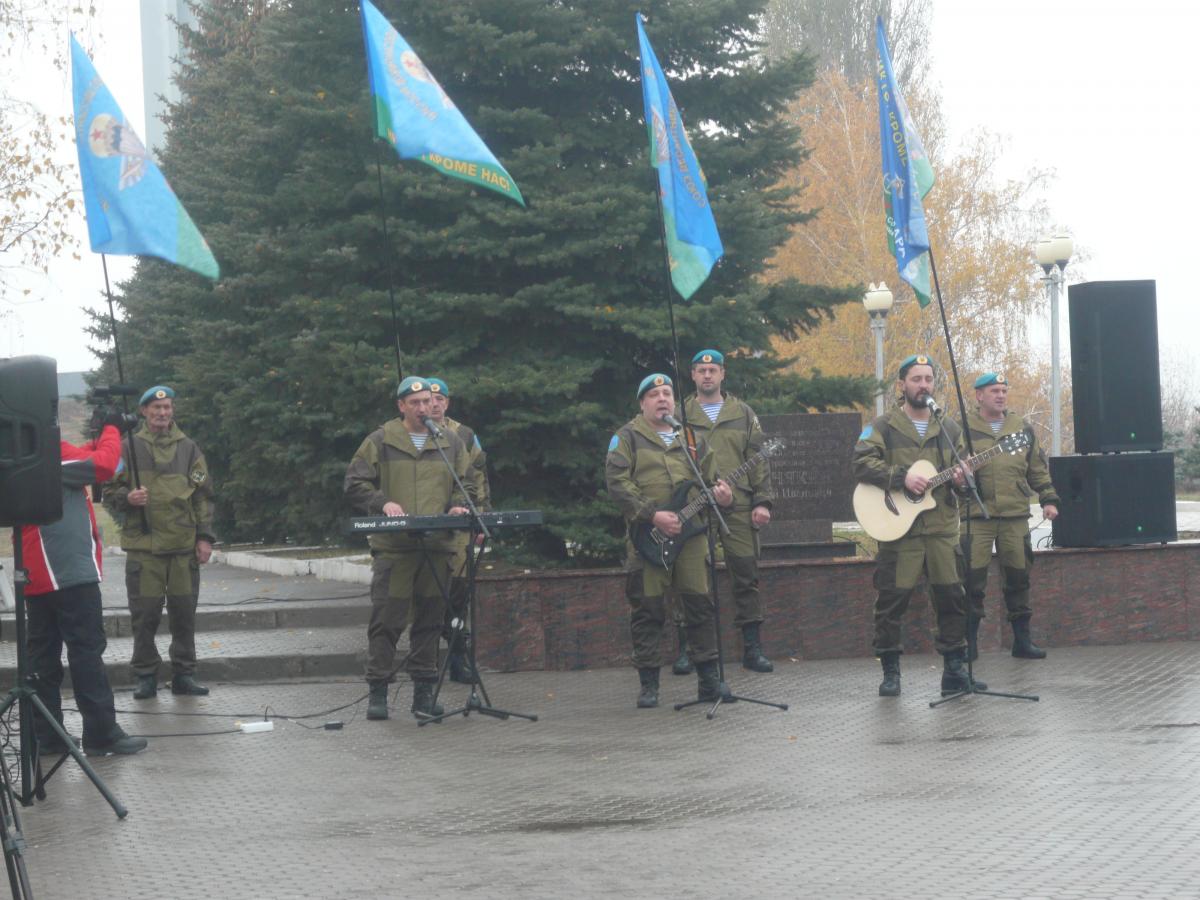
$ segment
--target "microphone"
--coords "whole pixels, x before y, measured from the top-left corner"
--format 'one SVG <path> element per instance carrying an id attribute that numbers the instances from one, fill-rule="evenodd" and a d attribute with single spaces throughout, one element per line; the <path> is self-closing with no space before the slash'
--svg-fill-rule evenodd
<path id="1" fill-rule="evenodd" d="M 932 396 L 926 395 L 924 402 L 924 406 L 928 408 L 935 416 L 943 414 L 943 411 Z"/>
<path id="2" fill-rule="evenodd" d="M 682 430 L 682 424 L 671 415 L 667 414 L 662 417 L 662 421 L 676 431 Z"/>
<path id="3" fill-rule="evenodd" d="M 442 436 L 442 430 L 430 417 L 426 416 L 421 418 L 421 422 L 434 437 L 437 438 Z"/>

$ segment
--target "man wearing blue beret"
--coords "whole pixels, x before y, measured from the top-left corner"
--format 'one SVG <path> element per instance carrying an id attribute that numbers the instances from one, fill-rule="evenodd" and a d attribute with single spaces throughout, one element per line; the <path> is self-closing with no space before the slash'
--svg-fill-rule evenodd
<path id="1" fill-rule="evenodd" d="M 877 593 L 874 614 L 874 652 L 880 659 L 884 675 L 878 695 L 890 697 L 900 695 L 900 656 L 902 652 L 902 620 L 919 579 L 926 576 L 936 623 L 935 646 L 944 659 L 941 687 L 943 695 L 971 689 L 971 682 L 966 665 L 965 601 L 960 572 L 958 500 L 966 484 L 962 471 L 954 469 L 953 488 L 945 482 L 932 488 L 935 506 L 921 512 L 901 539 L 879 542 L 874 583 Z M 954 421 L 934 416 L 928 404 L 935 386 L 934 362 L 924 354 L 913 354 L 900 363 L 897 382 L 901 401 L 869 424 L 860 435 L 851 460 L 855 479 L 891 491 L 905 490 L 919 496 L 929 488 L 929 479 L 909 469 L 919 460 L 928 461 L 940 472 L 953 467 L 955 459 L 950 445 L 962 452 L 962 431 Z M 976 679 L 974 685 L 982 691 L 987 686 Z"/>
<path id="2" fill-rule="evenodd" d="M 743 636 L 743 668 L 762 673 L 773 672 L 773 665 L 763 653 L 760 632 L 764 617 L 760 595 L 757 564 L 759 551 L 758 530 L 770 522 L 773 497 L 766 461 L 751 469 L 744 479 L 732 484 L 734 503 L 725 518 L 730 532 L 720 536 L 725 565 L 732 582 L 735 607 L 734 623 Z M 704 349 L 695 354 L 691 363 L 691 376 L 697 392 L 686 400 L 686 418 L 698 441 L 708 447 L 715 457 L 718 472 L 731 473 L 760 451 L 765 438 L 757 416 L 751 407 L 735 396 L 722 390 L 725 373 L 725 356 L 717 349 Z"/>
<path id="3" fill-rule="evenodd" d="M 141 395 L 139 409 L 144 421 L 126 442 L 124 467 L 104 495 L 104 504 L 121 524 L 120 543 L 126 554 L 126 580 L 134 641 L 131 668 L 137 680 L 133 699 L 149 699 L 157 694 L 157 673 L 162 660 L 154 642 L 165 600 L 172 639 L 169 652 L 173 675 L 171 685 L 172 694 L 205 695 L 210 691 L 196 680 L 195 624 L 200 582 L 200 565 L 208 562 L 213 548 L 213 487 L 202 451 L 174 422 L 174 389 L 158 384 Z M 130 481 L 130 452 L 135 453 L 141 484 L 135 487 Z"/>
<path id="4" fill-rule="evenodd" d="M 405 531 L 372 534 L 369 539 L 372 554 L 371 615 L 368 631 L 366 679 L 369 685 L 368 720 L 388 719 L 388 686 L 400 666 L 395 664 L 396 646 L 412 615 L 408 654 L 403 663 L 413 683 L 412 713 L 418 718 L 441 715 L 443 710 L 433 699 L 438 673 L 437 657 L 445 611 L 440 586 L 447 583 L 454 546 L 453 531 L 436 531 L 423 535 Z M 468 472 L 468 453 L 459 437 L 448 429 L 432 435 L 424 422 L 432 416 L 432 394 L 428 379 L 410 375 L 399 384 L 395 398 L 399 415 L 371 433 L 360 445 L 346 471 L 343 492 L 351 505 L 373 516 L 468 515 L 465 499 L 440 454 L 444 452 L 467 491 L 476 491 Z"/>
<path id="5" fill-rule="evenodd" d="M 1050 479 L 1046 456 L 1031 425 L 1008 409 L 1009 384 L 1002 374 L 988 371 L 974 381 L 977 411 L 967 413 L 967 424 L 976 453 L 987 450 L 1009 435 L 1024 433 L 1029 441 L 1023 452 L 1003 454 L 977 472 L 977 488 L 991 518 L 985 518 L 976 503 L 964 503 L 961 518 L 970 526 L 970 545 L 965 530 L 961 537 L 964 553 L 969 552 L 970 566 L 965 582 L 970 606 L 969 652 L 976 658 L 978 625 L 984 614 L 984 600 L 993 545 L 995 546 L 1003 578 L 1002 593 L 1013 634 L 1012 657 L 1041 660 L 1047 653 L 1032 641 L 1030 627 L 1032 612 L 1030 601 L 1031 572 L 1034 559 L 1029 527 L 1030 503 L 1036 498 L 1047 521 L 1057 517 L 1059 498 Z"/>
<path id="6" fill-rule="evenodd" d="M 638 671 L 641 689 L 636 703 L 639 708 L 657 707 L 667 591 L 673 589 L 683 607 L 691 653 L 698 677 L 698 699 L 715 701 L 720 696 L 714 617 L 709 589 L 706 539 L 702 530 L 686 540 L 676 559 L 667 567 L 642 559 L 631 540 L 628 544 L 626 594 L 629 605 L 634 664 Z M 663 418 L 673 416 L 676 402 L 671 377 L 657 372 L 642 380 L 636 394 L 642 412 L 612 435 L 605 460 L 607 491 L 623 513 L 630 537 L 639 526 L 651 525 L 668 538 L 680 536 L 685 523 L 676 512 L 668 508 L 675 493 L 684 485 L 691 484 L 695 495 L 695 476 L 684 454 L 689 452 L 684 439 Z M 710 485 L 716 476 L 714 456 L 702 449 L 697 466 Z M 717 481 L 711 492 L 720 506 L 729 507 L 734 499 L 728 483 Z"/>

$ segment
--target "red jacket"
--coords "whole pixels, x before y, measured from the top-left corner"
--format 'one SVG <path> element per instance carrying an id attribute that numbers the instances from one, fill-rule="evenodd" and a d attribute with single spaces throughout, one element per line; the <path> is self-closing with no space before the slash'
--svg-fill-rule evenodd
<path id="1" fill-rule="evenodd" d="M 61 441 L 63 500 L 63 519 L 50 525 L 22 527 L 22 550 L 29 579 L 25 592 L 30 597 L 74 586 L 97 583 L 102 580 L 102 558 L 101 543 L 87 485 L 109 481 L 121 466 L 121 442 L 117 428 L 106 426 L 97 440 L 80 447 Z"/>

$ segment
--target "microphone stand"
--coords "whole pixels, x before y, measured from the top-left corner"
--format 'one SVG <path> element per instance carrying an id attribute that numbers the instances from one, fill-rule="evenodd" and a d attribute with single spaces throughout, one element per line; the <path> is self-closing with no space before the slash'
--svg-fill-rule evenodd
<path id="1" fill-rule="evenodd" d="M 479 634 L 476 612 L 475 583 L 479 557 L 491 534 L 474 500 L 468 492 L 441 445 L 445 430 L 429 417 L 423 417 L 421 421 L 433 439 L 434 445 L 457 487 L 465 498 L 469 513 L 470 536 L 466 587 L 468 615 L 474 638 L 468 649 L 468 663 L 476 677 L 464 706 L 435 715 L 418 719 L 418 727 L 431 723 L 439 723 L 449 717 L 460 714 L 466 717 L 472 712 L 504 720 L 514 716 L 536 722 L 538 716 L 499 709 L 492 706 L 476 661 L 476 646 Z M 422 536 L 418 533 L 425 554 L 424 563 L 430 566 L 444 603 L 449 607 L 450 599 L 450 587 L 449 578 L 443 583 L 432 566 Z M 435 706 L 446 677 L 449 665 L 449 653 L 440 662 L 438 678 L 432 695 Z M 467 623 L 456 617 L 452 622 L 451 642 L 455 641 Z M 483 537 L 478 555 L 475 546 L 478 535 Z"/>
<path id="2" fill-rule="evenodd" d="M 991 518 L 979 493 L 975 476 L 966 464 L 953 442 L 949 440 L 945 432 L 943 419 L 946 413 L 932 402 L 932 398 L 927 398 L 927 405 L 934 417 L 938 419 L 939 427 L 938 439 L 944 446 L 948 446 L 953 457 L 962 471 L 973 498 L 978 505 L 985 519 Z M 968 648 L 966 655 L 967 661 L 967 688 L 930 702 L 931 708 L 969 694 L 975 694 L 1038 701 L 1038 696 L 983 690 L 978 689 L 973 676 L 973 662 Z M 971 570 L 971 537 L 970 516 L 966 520 L 966 533 L 967 539 L 963 554 L 965 567 L 964 580 L 965 625 L 969 634 L 974 615 L 971 606 L 970 598 L 966 593 L 966 581 Z M 965 420 L 962 427 L 967 428 Z"/>
<path id="3" fill-rule="evenodd" d="M 721 704 L 742 701 L 787 710 L 789 705 L 734 694 L 726 681 L 724 667 L 723 644 L 721 633 L 719 592 L 717 583 L 716 540 L 715 530 L 711 520 L 706 530 L 708 543 L 709 589 L 710 601 L 712 605 L 719 680 L 718 696 L 706 714 L 707 719 L 712 720 Z M 683 453 L 700 488 L 701 497 L 715 514 L 717 525 L 722 534 L 729 534 L 729 528 L 716 501 L 687 445 L 687 437 L 678 422 L 665 422 L 676 431 L 679 440 L 684 442 Z M 677 711 L 696 705 L 706 704 L 711 701 L 698 699 L 693 701 L 675 704 L 673 708 Z"/>

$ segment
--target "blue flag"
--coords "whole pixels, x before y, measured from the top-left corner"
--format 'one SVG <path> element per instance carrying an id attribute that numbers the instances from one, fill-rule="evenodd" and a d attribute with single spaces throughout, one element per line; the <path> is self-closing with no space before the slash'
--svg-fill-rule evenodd
<path id="1" fill-rule="evenodd" d="M 93 252 L 116 255 L 148 255 L 158 257 L 216 280 L 220 269 L 208 246 L 94 68 L 87 55 L 72 34 L 71 41 L 72 73 L 76 138 L 90 246 Z"/>
<path id="2" fill-rule="evenodd" d="M 401 158 L 414 158 L 446 174 L 501 193 L 524 206 L 524 202 L 516 183 L 469 124 L 407 42 L 369 0 L 361 0 L 361 15 L 368 66 L 369 84 L 373 96 L 377 136 L 388 141 Z"/>
<path id="3" fill-rule="evenodd" d="M 933 172 L 905 102 L 894 77 L 882 17 L 877 17 L 876 30 L 878 61 L 877 74 L 885 216 L 890 250 L 896 258 L 899 276 L 913 287 L 921 307 L 928 305 L 931 298 L 929 259 L 930 242 L 922 201 L 934 184 Z"/>
<path id="4" fill-rule="evenodd" d="M 705 189 L 705 178 L 687 137 L 682 120 L 657 59 L 645 33 L 640 12 L 636 17 L 639 42 L 645 119 L 649 135 L 650 159 L 658 174 L 663 219 L 672 282 L 682 298 L 688 299 L 707 279 L 714 265 L 723 255 L 723 248 Z"/>

